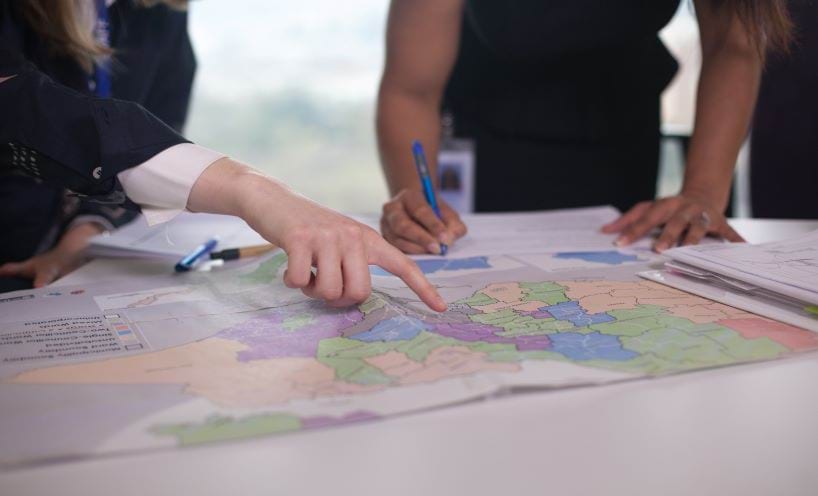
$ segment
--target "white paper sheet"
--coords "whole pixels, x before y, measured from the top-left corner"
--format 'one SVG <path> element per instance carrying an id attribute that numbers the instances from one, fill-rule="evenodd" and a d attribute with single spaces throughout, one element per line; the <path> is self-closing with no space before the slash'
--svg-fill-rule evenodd
<path id="1" fill-rule="evenodd" d="M 724 244 L 683 247 L 665 251 L 665 255 L 672 259 L 755 285 L 762 288 L 810 303 L 818 304 L 818 230 L 794 239 L 757 245 L 743 244 Z"/>
<path id="2" fill-rule="evenodd" d="M 177 258 L 187 255 L 198 245 L 215 236 L 219 237 L 219 244 L 217 250 L 258 245 L 267 242 L 250 228 L 242 219 L 232 216 L 209 214 L 195 214 L 185 212 L 165 224 L 150 227 L 142 217 L 109 235 L 101 235 L 93 238 L 90 248 L 91 256 L 153 258 Z"/>

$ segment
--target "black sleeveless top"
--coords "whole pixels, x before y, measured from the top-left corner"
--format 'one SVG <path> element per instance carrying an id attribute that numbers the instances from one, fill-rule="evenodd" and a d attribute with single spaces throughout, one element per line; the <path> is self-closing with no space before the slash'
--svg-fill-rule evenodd
<path id="1" fill-rule="evenodd" d="M 455 135 L 477 140 L 477 210 L 522 210 L 613 203 L 623 209 L 655 190 L 659 132 L 659 96 L 675 74 L 677 64 L 656 35 L 676 11 L 680 0 L 466 0 L 458 56 L 445 91 L 443 107 L 454 115 Z M 525 191 L 532 179 L 552 177 L 554 173 L 575 192 L 566 198 L 550 195 L 551 201 L 536 200 L 539 190 Z M 599 194 L 612 190 L 610 183 L 623 169 L 633 171 L 619 189 L 629 190 L 622 194 Z M 592 176 L 599 177 L 601 184 L 581 192 Z M 557 170 L 567 166 L 582 173 L 575 178 Z M 498 187 L 496 182 L 507 183 L 508 188 Z M 581 180 L 583 185 L 567 184 Z"/>

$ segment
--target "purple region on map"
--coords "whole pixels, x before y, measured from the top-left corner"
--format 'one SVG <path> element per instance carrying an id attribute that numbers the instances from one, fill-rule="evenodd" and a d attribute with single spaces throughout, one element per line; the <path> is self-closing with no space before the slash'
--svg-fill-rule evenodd
<path id="1" fill-rule="evenodd" d="M 500 336 L 495 333 L 504 332 L 504 329 L 486 324 L 474 323 L 446 323 L 442 324 L 435 324 L 432 331 L 443 336 L 467 342 L 483 342 L 497 344 L 512 344 L 516 346 L 519 351 L 541 350 L 549 348 L 551 343 L 548 335 L 527 335 L 512 337 Z"/>
<path id="2" fill-rule="evenodd" d="M 356 308 L 332 311 L 325 308 L 321 314 L 309 314 L 299 315 L 290 310 L 252 319 L 218 333 L 216 337 L 234 340 L 246 345 L 251 349 L 238 352 L 238 361 L 248 361 L 284 357 L 315 357 L 320 340 L 341 336 L 343 330 L 362 321 L 364 315 Z"/>
<path id="3" fill-rule="evenodd" d="M 342 425 L 381 418 L 378 415 L 367 411 L 354 411 L 339 417 L 323 416 L 307 417 L 302 419 L 302 425 L 304 429 L 308 429 L 328 427 Z"/>

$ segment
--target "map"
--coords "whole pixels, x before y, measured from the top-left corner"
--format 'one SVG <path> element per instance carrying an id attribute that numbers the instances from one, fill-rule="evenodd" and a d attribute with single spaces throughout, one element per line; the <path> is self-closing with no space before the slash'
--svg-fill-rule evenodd
<path id="1" fill-rule="evenodd" d="M 287 257 L 279 252 L 252 263 L 218 272 L 161 278 L 126 292 L 112 282 L 82 287 L 14 293 L 0 305 L 15 305 L 15 320 L 0 321 L 0 462 L 3 468 L 150 449 L 168 449 L 371 421 L 526 389 L 599 384 L 779 358 L 818 348 L 818 335 L 636 277 L 653 259 L 645 254 L 607 250 L 419 260 L 419 265 L 451 305 L 442 315 L 427 311 L 398 279 L 375 267 L 373 297 L 357 307 L 334 310 L 284 287 L 281 281 Z M 43 317 L 42 301 L 70 303 L 71 312 L 54 310 L 53 318 Z"/>

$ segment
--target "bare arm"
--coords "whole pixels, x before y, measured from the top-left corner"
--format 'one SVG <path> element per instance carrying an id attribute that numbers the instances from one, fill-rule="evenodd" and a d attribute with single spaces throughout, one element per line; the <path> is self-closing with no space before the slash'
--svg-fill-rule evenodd
<path id="1" fill-rule="evenodd" d="M 727 223 L 723 213 L 727 206 L 736 158 L 749 126 L 758 90 L 762 63 L 760 56 L 752 44 L 743 25 L 735 14 L 725 8 L 715 10 L 712 0 L 695 0 L 700 31 L 703 63 L 698 88 L 695 125 L 690 147 L 682 190 L 679 195 L 658 200 L 640 203 L 616 221 L 602 229 L 608 232 L 622 232 L 618 243 L 627 244 L 640 238 L 659 225 L 666 224 L 655 245 L 656 251 L 662 251 L 678 244 L 696 244 L 707 234 L 716 234 L 734 242 L 742 239 Z"/>
<path id="2" fill-rule="evenodd" d="M 377 130 L 379 151 L 391 194 L 396 194 L 403 188 L 419 186 L 410 151 L 412 139 L 420 139 L 426 148 L 430 167 L 435 168 L 440 134 L 439 111 L 443 92 L 457 55 L 463 0 L 392 0 L 387 25 L 385 66 L 379 90 L 377 112 Z"/>
<path id="3" fill-rule="evenodd" d="M 439 110 L 444 89 L 457 55 L 464 0 L 392 0 L 387 24 L 386 61 L 378 95 L 377 116 L 377 133 L 380 157 L 390 192 L 396 198 L 385 206 L 382 227 L 386 238 L 405 251 L 416 253 L 437 252 L 436 242 L 450 243 L 466 232 L 455 212 L 443 205 L 444 223 L 438 221 L 430 209 L 425 206 L 411 153 L 411 142 L 418 138 L 425 146 L 433 176 L 436 169 L 440 135 Z"/>
<path id="4" fill-rule="evenodd" d="M 682 193 L 705 198 L 716 208 L 723 212 L 727 205 L 736 157 L 748 130 L 760 83 L 762 63 L 737 16 L 724 11 L 713 11 L 712 1 L 699 0 L 695 2 L 700 27 L 703 60 L 696 105 L 696 119 Z"/>

